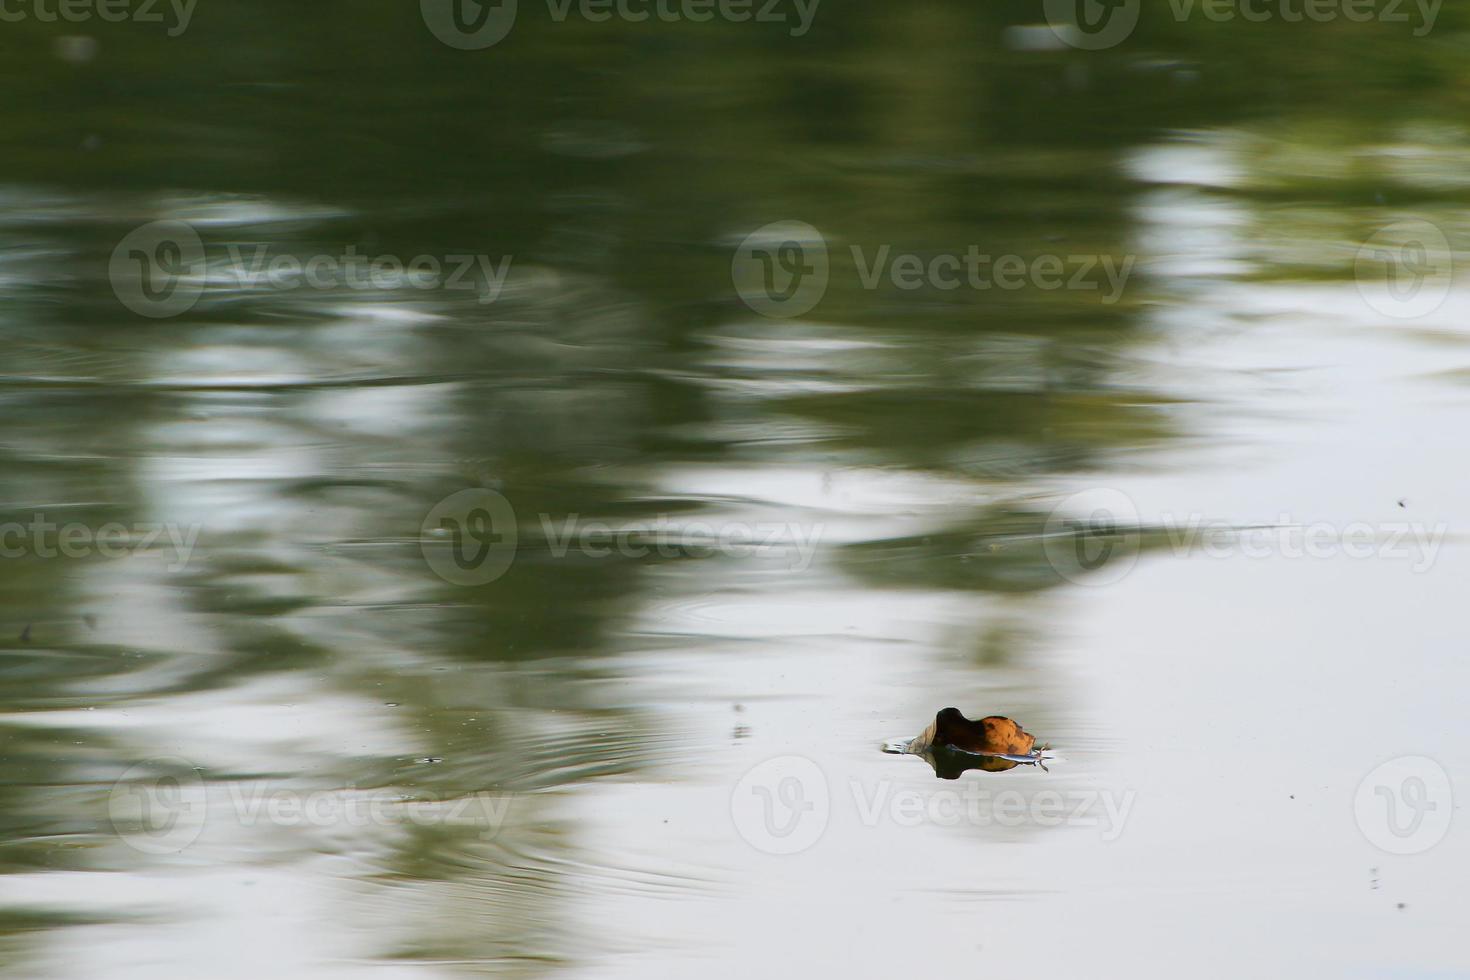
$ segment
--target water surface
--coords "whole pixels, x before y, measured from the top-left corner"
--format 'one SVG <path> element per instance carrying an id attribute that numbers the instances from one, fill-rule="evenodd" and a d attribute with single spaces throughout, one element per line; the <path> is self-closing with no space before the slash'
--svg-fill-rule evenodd
<path id="1" fill-rule="evenodd" d="M 177 39 L 137 24 L 6 25 L 9 152 L 0 166 L 0 523 L 57 525 L 0 563 L 0 951 L 15 977 L 917 975 L 962 970 L 1026 974 L 1455 976 L 1468 971 L 1454 878 L 1470 847 L 1458 809 L 1444 840 L 1419 855 L 1386 854 L 1354 817 L 1358 787 L 1385 760 L 1424 755 L 1451 775 L 1469 764 L 1458 619 L 1465 568 L 1466 293 L 1412 320 L 1375 310 L 1354 278 L 1361 246 L 1394 221 L 1431 221 L 1457 250 L 1464 239 L 1463 18 L 1447 10 L 1428 39 L 1386 26 L 1144 22 L 1128 45 L 1091 53 L 1022 44 L 1035 4 L 857 4 L 822 9 L 804 38 L 762 25 L 555 22 L 533 10 L 492 50 L 457 52 L 435 41 L 411 6 L 203 8 Z M 1133 257 L 1123 290 L 865 288 L 860 254 L 963 255 L 972 244 L 988 254 Z M 231 254 L 309 257 L 510 257 L 499 291 L 349 283 L 283 290 L 231 277 Z M 1018 718 L 1064 761 L 942 782 L 921 760 L 878 752 L 949 706 Z M 130 313 L 107 277 L 114 246 L 138 225 L 168 218 L 198 229 L 214 267 L 196 305 L 168 319 Z M 814 225 L 832 261 L 826 294 L 802 317 L 770 319 L 742 304 L 730 276 L 733 250 L 750 231 L 782 219 Z M 436 504 L 467 487 L 492 491 L 515 511 L 515 560 L 493 581 L 460 585 L 426 558 L 422 525 Z M 1257 546 L 1179 547 L 1166 531 L 1193 517 L 1233 528 L 1368 524 L 1378 542 L 1411 522 L 1429 541 L 1396 553 L 1302 555 L 1284 530 Z M 1122 493 L 1147 531 L 1083 575 L 1051 549 L 1075 493 Z M 122 527 L 117 557 L 46 555 L 65 524 Z M 118 822 L 137 798 L 181 817 L 177 825 Z M 780 547 L 730 546 L 730 528 L 775 535 Z"/>

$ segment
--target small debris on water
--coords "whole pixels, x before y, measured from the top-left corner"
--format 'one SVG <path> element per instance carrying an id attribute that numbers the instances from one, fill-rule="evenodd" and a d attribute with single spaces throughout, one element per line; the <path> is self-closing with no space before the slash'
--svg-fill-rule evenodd
<path id="1" fill-rule="evenodd" d="M 67 35 L 56 38 L 53 47 L 54 54 L 60 60 L 73 64 L 84 64 L 93 60 L 96 56 L 99 49 L 99 44 L 95 38 L 84 35 Z"/>

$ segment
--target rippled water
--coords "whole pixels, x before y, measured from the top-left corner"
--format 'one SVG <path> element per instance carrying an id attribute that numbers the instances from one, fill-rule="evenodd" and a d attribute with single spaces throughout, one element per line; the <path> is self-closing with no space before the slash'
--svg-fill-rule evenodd
<path id="1" fill-rule="evenodd" d="M 1446 270 L 1466 239 L 1461 22 L 1449 11 L 1428 39 L 1374 25 L 1154 23 L 1111 52 L 1036 46 L 1034 4 L 821 9 L 805 39 L 765 26 L 520 21 L 505 43 L 478 53 L 438 44 L 412 8 L 201 10 L 177 39 L 137 24 L 7 25 L 10 155 L 0 166 L 0 546 L 0 843 L 0 964 L 21 977 L 440 976 L 922 976 L 937 970 L 1067 975 L 1461 975 L 1458 880 L 1470 843 L 1454 790 L 1469 761 L 1458 609 L 1466 570 L 1467 291 Z M 940 779 L 923 758 L 880 753 L 947 707 L 1017 718 L 1057 755 L 1050 765 Z M 831 261 L 825 293 L 802 316 L 765 317 L 741 301 L 731 263 L 746 236 L 773 221 L 809 222 Z M 195 303 L 172 317 L 138 316 L 119 299 L 113 249 L 140 225 L 186 221 L 204 247 Z M 864 285 L 877 255 L 964 256 L 971 245 L 988 255 L 1051 256 L 1100 288 Z M 1402 221 L 1429 222 L 1447 241 L 1412 255 L 1443 302 L 1417 317 L 1383 296 L 1366 250 Z M 343 270 L 346 255 L 440 262 L 433 289 L 387 271 L 365 285 Z M 260 270 L 324 255 L 342 263 L 315 283 L 273 284 Z M 487 522 L 441 503 L 470 488 L 494 511 Z M 499 572 L 452 561 L 483 544 Z"/>

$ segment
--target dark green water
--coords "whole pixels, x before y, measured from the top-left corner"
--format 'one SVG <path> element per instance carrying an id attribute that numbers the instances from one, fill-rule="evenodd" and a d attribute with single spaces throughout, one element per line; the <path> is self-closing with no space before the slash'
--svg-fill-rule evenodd
<path id="1" fill-rule="evenodd" d="M 1434 780 L 1469 766 L 1461 624 L 1469 310 L 1453 270 L 1470 235 L 1470 20 L 1457 8 L 1405 23 L 1177 18 L 1161 3 L 1117 46 L 1088 52 L 1057 41 L 1038 2 L 820 3 L 801 36 L 786 22 L 597 21 L 523 1 L 505 40 L 480 51 L 440 43 L 415 4 L 201 3 L 187 21 L 45 23 L 32 3 L 0 26 L 0 547 L 0 963 L 15 977 L 917 975 L 937 970 L 1160 976 L 1459 976 L 1468 970 L 1453 874 L 1470 852 L 1463 816 Z M 878 745 L 917 732 L 948 705 L 1018 718 L 1062 757 L 1049 771 L 968 772 L 954 784 Z M 772 222 L 806 222 L 822 237 L 827 287 L 800 316 L 763 316 L 736 290 L 742 240 Z M 175 316 L 141 316 L 119 298 L 137 285 L 128 236 L 156 221 L 186 221 L 202 250 Z M 1386 242 L 1445 296 L 1430 310 L 1374 293 L 1373 242 Z M 1375 825 L 1375 779 L 1445 836 L 1431 843 Z M 1303 525 L 1368 530 L 1363 548 L 1300 548 Z M 1177 526 L 1195 519 L 1229 528 L 1212 547 L 1180 546 Z M 927 270 L 961 270 L 970 251 L 993 257 L 984 288 Z M 1443 232 L 1422 254 L 1393 227 L 1408 220 Z M 1123 531 L 1082 532 L 1100 499 Z M 350 255 L 385 261 L 378 279 L 346 272 Z M 390 269 L 437 262 L 426 287 Z M 436 506 L 469 488 L 486 511 Z M 1012 289 L 994 257 L 1019 256 Z"/>

